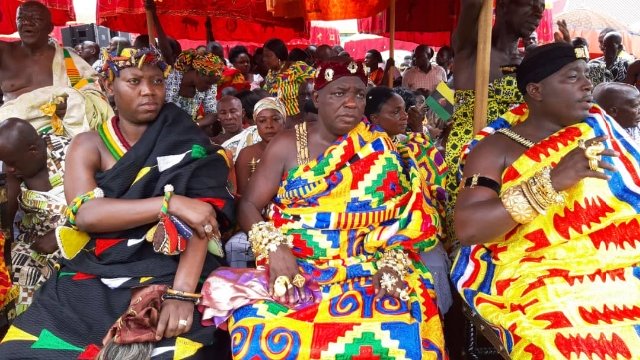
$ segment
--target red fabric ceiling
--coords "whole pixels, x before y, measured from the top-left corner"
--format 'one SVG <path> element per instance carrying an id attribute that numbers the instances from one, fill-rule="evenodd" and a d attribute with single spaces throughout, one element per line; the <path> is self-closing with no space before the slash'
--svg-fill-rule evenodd
<path id="1" fill-rule="evenodd" d="M 450 43 L 451 34 L 456 24 L 459 11 L 459 0 L 421 0 L 397 0 L 396 5 L 396 28 L 395 39 L 417 43 L 423 43 L 438 46 Z M 389 37 L 389 11 L 386 10 L 376 15 L 368 18 L 358 20 L 358 32 L 375 34 Z"/>
<path id="2" fill-rule="evenodd" d="M 288 0 L 269 0 L 269 9 L 275 16 L 291 18 L 302 17 L 308 20 L 337 20 L 363 18 L 372 16 L 389 7 L 390 0 Z"/>
<path id="3" fill-rule="evenodd" d="M 72 0 L 38 0 L 46 5 L 51 12 L 53 25 L 65 25 L 67 21 L 75 21 L 75 13 Z M 0 0 L 0 34 L 10 34 L 16 32 L 16 12 L 19 5 L 25 1 L 13 0 Z"/>
<path id="4" fill-rule="evenodd" d="M 286 41 L 295 38 L 309 38 L 308 26 L 304 19 L 290 19 L 276 18 L 267 11 L 265 0 L 236 0 L 232 1 L 216 0 L 165 0 L 157 3 L 159 17 L 165 31 L 171 37 L 182 39 L 206 39 L 205 24 L 206 15 L 212 16 L 212 28 L 216 40 L 225 40 L 263 42 L 271 38 L 277 37 Z M 145 12 L 142 0 L 98 0 L 97 18 L 99 24 L 115 30 L 137 33 L 147 33 Z"/>

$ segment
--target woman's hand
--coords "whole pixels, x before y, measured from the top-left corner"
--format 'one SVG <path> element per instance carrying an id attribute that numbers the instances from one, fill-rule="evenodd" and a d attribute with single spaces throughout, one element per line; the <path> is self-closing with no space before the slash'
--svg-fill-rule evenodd
<path id="1" fill-rule="evenodd" d="M 400 300 L 401 296 L 401 292 L 407 289 L 402 278 L 396 271 L 391 268 L 385 266 L 385 267 L 380 268 L 373 278 L 373 284 L 376 292 L 375 299 L 377 300 L 388 294 Z"/>
<path id="2" fill-rule="evenodd" d="M 571 187 L 583 179 L 588 177 L 608 180 L 609 176 L 602 172 L 589 169 L 589 161 L 585 154 L 585 149 L 578 147 L 562 158 L 556 167 L 552 169 L 550 174 L 552 185 L 556 191 L 562 191 Z M 615 166 L 603 161 L 598 161 L 599 168 L 616 172 Z M 614 150 L 606 149 L 599 155 L 603 156 L 614 157 L 620 156 Z M 585 142 L 586 147 L 596 142 L 601 142 L 606 140 L 606 136 L 590 139 Z"/>
<path id="3" fill-rule="evenodd" d="M 216 218 L 216 214 L 212 205 L 198 200 L 179 195 L 173 195 L 169 203 L 169 212 L 179 218 L 192 228 L 201 239 L 208 239 L 215 235 L 220 236 L 219 227 Z"/>
<path id="4" fill-rule="evenodd" d="M 297 275 L 303 276 L 299 273 L 297 261 L 290 248 L 286 245 L 280 245 L 275 252 L 269 252 L 269 292 L 274 300 L 280 303 L 293 305 L 300 302 L 305 302 L 308 300 L 303 286 L 299 288 L 291 283 Z M 276 281 L 280 276 L 284 276 L 288 278 L 287 292 L 282 296 L 277 296 L 277 290 L 280 285 L 276 285 Z"/>
<path id="5" fill-rule="evenodd" d="M 194 303 L 190 301 L 185 301 L 168 299 L 162 302 L 156 333 L 156 339 L 160 340 L 163 338 L 172 338 L 188 332 L 192 326 L 194 307 Z"/>

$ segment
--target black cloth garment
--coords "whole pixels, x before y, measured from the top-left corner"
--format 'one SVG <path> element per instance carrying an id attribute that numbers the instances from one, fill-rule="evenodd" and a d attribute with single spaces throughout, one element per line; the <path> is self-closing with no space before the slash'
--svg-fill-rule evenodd
<path id="1" fill-rule="evenodd" d="M 127 308 L 131 300 L 131 288 L 154 284 L 172 285 L 180 256 L 168 256 L 154 252 L 151 244 L 143 239 L 145 232 L 156 223 L 152 223 L 134 229 L 108 234 L 91 234 L 91 241 L 74 259 L 62 261 L 59 271 L 47 281 L 36 294 L 34 303 L 27 311 L 18 317 L 0 347 L 0 359 L 75 359 L 82 355 L 88 355 L 102 344 L 102 339 L 112 324 Z M 211 145 L 208 138 L 186 114 L 173 104 L 166 104 L 155 121 L 151 124 L 142 137 L 111 169 L 96 175 L 96 182 L 107 198 L 130 199 L 141 199 L 163 195 L 166 183 L 173 185 L 175 194 L 196 198 L 215 199 L 220 224 L 231 224 L 233 211 L 233 197 L 227 189 L 228 166 L 221 149 Z M 155 344 L 153 359 L 173 359 L 175 352 L 189 359 L 203 358 L 205 353 L 215 353 L 214 327 L 201 327 L 199 311 L 194 310 L 194 321 L 190 332 L 177 338 L 163 340 Z M 195 145 L 205 149 L 207 156 L 199 158 L 187 154 L 178 162 L 161 172 L 158 168 L 159 158 L 187 153 Z M 223 261 L 208 254 L 200 277 L 204 278 Z M 150 169 L 136 181 L 143 168 Z M 217 345 L 226 348 L 229 342 L 223 341 Z"/>

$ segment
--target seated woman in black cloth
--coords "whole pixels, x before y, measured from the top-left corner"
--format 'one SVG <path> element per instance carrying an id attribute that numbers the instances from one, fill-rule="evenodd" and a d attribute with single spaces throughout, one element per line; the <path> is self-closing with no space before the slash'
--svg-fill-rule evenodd
<path id="1" fill-rule="evenodd" d="M 0 347 L 3 358 L 44 359 L 93 358 L 104 343 L 109 348 L 131 349 L 140 358 L 199 358 L 214 345 L 213 329 L 200 326 L 200 317 L 195 307 L 199 300 L 198 281 L 219 265 L 217 259 L 206 250 L 220 255 L 217 239 L 219 227 L 228 222 L 233 204 L 227 188 L 228 163 L 220 149 L 212 146 L 207 137 L 178 106 L 164 103 L 165 92 L 164 77 L 167 67 L 156 49 L 125 49 L 120 56 L 105 60 L 105 71 L 108 76 L 108 92 L 113 95 L 120 115 L 101 125 L 98 131 L 83 133 L 72 140 L 66 162 L 65 194 L 69 204 L 68 219 L 71 226 L 57 229 L 59 246 L 67 259 L 61 262 L 58 273 L 47 281 L 36 295 L 32 307 L 16 319 Z M 107 359 L 115 356 L 102 354 Z"/>

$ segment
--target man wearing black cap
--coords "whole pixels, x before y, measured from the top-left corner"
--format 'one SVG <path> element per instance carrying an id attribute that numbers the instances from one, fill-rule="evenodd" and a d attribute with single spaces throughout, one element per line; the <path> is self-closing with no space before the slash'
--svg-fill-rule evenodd
<path id="1" fill-rule="evenodd" d="M 282 131 L 270 142 L 239 204 L 239 223 L 249 234 L 249 239 L 259 264 L 269 261 L 269 276 L 266 280 L 273 300 L 258 301 L 235 312 L 229 325 L 230 335 L 242 345 L 234 348 L 234 356 L 241 358 L 261 358 L 271 356 L 269 333 L 277 333 L 293 340 L 285 355 L 291 358 L 350 358 L 372 353 L 402 354 L 409 359 L 444 359 L 446 354 L 431 275 L 417 257 L 418 251 L 431 249 L 437 242 L 437 213 L 426 201 L 421 192 L 421 181 L 416 167 L 404 167 L 403 159 L 386 133 L 364 120 L 366 77 L 362 64 L 343 58 L 319 64 L 312 97 L 318 111 L 318 121 L 298 124 L 294 129 Z M 262 316 L 263 309 L 283 309 Z M 268 206 L 266 224 L 261 210 Z M 354 334 L 355 338 L 344 338 L 345 332 Z M 307 291 L 315 288 L 321 291 L 314 293 Z"/>
<path id="2" fill-rule="evenodd" d="M 471 145 L 471 151 L 463 162 L 464 176 L 455 211 L 456 233 L 463 244 L 452 271 L 452 279 L 468 304 L 488 322 L 500 329 L 505 348 L 513 359 L 567 359 L 584 354 L 589 358 L 640 358 L 640 341 L 635 330 L 640 326 L 640 318 L 634 315 L 640 300 L 640 281 L 638 277 L 640 258 L 640 229 L 638 173 L 639 153 L 620 127 L 600 108 L 592 104 L 591 85 L 587 77 L 586 53 L 565 42 L 539 46 L 526 55 L 517 71 L 518 86 L 527 103 L 510 111 L 487 127 Z"/>

